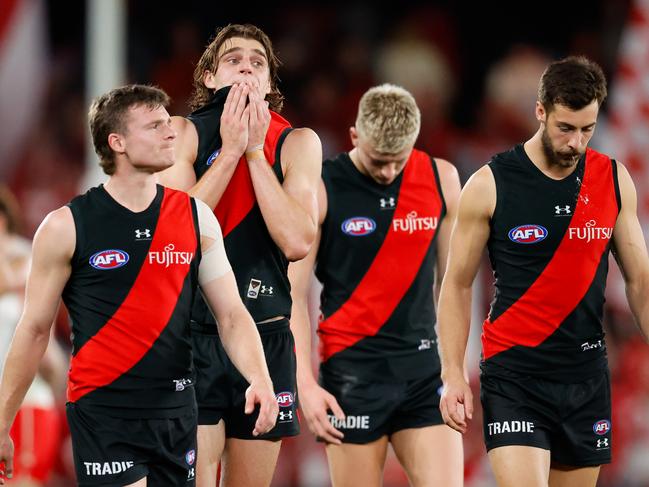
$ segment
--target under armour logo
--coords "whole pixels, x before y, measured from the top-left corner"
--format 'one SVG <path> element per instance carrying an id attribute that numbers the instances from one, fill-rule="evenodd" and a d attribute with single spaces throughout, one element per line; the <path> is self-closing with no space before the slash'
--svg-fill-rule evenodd
<path id="1" fill-rule="evenodd" d="M 393 196 L 388 198 L 381 198 L 380 201 L 380 208 L 383 209 L 391 209 L 395 207 L 396 205 L 396 200 Z"/>
<path id="2" fill-rule="evenodd" d="M 607 438 L 597 439 L 597 448 L 605 448 L 609 447 L 609 439 Z"/>
<path id="3" fill-rule="evenodd" d="M 292 421 L 293 419 L 293 411 L 289 411 L 285 412 L 284 411 L 280 411 L 279 414 L 279 420 L 282 421 Z"/>
<path id="4" fill-rule="evenodd" d="M 570 215 L 571 213 L 571 209 L 570 205 L 566 205 L 562 207 L 563 206 L 556 205 L 555 208 L 555 214 L 558 215 L 563 215 L 561 214 Z"/>
<path id="5" fill-rule="evenodd" d="M 267 286 L 263 285 L 262 284 L 260 293 L 266 295 L 273 295 L 273 287 L 271 286 Z"/>
<path id="6" fill-rule="evenodd" d="M 135 232 L 135 238 L 138 239 L 150 239 L 151 237 L 150 229 L 146 229 L 142 230 L 136 229 Z"/>

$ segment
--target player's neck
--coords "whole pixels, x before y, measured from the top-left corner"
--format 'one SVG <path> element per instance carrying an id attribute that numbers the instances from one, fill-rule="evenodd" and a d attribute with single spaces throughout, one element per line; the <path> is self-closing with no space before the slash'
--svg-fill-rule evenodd
<path id="1" fill-rule="evenodd" d="M 543 173 L 551 179 L 561 180 L 573 173 L 578 165 L 576 164 L 567 167 L 556 164 L 552 164 L 546 155 L 543 149 L 542 135 L 540 129 L 534 136 L 523 144 L 524 151 L 533 164 Z"/>
<path id="2" fill-rule="evenodd" d="M 149 174 L 143 173 L 126 175 L 115 172 L 104 185 L 104 189 L 108 192 L 111 197 L 121 205 L 134 212 L 138 212 L 146 210 L 150 205 L 155 197 L 157 192 L 157 178 L 155 174 Z"/>
<path id="3" fill-rule="evenodd" d="M 358 150 L 355 148 L 348 152 L 348 155 L 350 159 L 358 171 L 359 172 L 365 176 L 370 177 L 370 176 L 367 170 L 363 166 L 360 162 L 358 158 Z"/>

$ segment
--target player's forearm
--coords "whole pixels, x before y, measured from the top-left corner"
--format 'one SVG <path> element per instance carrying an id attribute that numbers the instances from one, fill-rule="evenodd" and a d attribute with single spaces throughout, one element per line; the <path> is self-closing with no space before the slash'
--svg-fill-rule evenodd
<path id="1" fill-rule="evenodd" d="M 311 355 L 312 351 L 311 342 L 311 329 L 306 304 L 299 304 L 294 301 L 291 319 L 291 328 L 295 342 L 297 366 L 296 379 L 297 377 L 298 387 L 302 384 L 307 384 L 315 381 L 311 363 Z"/>
<path id="2" fill-rule="evenodd" d="M 271 167 L 265 159 L 256 159 L 248 162 L 256 198 L 260 208 L 262 215 L 270 234 L 274 241 L 282 251 L 289 261 L 301 260 L 308 252 L 314 240 L 317 231 L 316 222 L 298 202 L 286 192 L 277 179 Z"/>
<path id="3" fill-rule="evenodd" d="M 0 434 L 8 432 L 27 391 L 37 372 L 40 360 L 44 353 L 49 341 L 49 332 L 29 328 L 19 323 L 5 362 L 0 389 Z"/>
<path id="4" fill-rule="evenodd" d="M 237 369 L 249 383 L 271 382 L 260 337 L 255 324 L 243 306 L 231 312 L 227 318 L 218 321 L 219 334 L 226 353 Z"/>
<path id="5" fill-rule="evenodd" d="M 626 290 L 627 297 L 631 311 L 644 337 L 649 342 L 649 275 L 643 279 L 635 283 L 627 283 Z"/>
<path id="6" fill-rule="evenodd" d="M 443 286 L 441 291 L 438 319 L 439 346 L 442 371 L 442 378 L 459 374 L 464 375 L 464 362 L 470 327 L 471 288 L 466 288 L 454 286 Z"/>
<path id="7" fill-rule="evenodd" d="M 215 209 L 227 187 L 233 175 L 240 157 L 238 157 L 234 154 L 226 153 L 221 153 L 215 160 L 210 167 L 188 192 L 190 195 L 203 201 L 213 210 Z"/>

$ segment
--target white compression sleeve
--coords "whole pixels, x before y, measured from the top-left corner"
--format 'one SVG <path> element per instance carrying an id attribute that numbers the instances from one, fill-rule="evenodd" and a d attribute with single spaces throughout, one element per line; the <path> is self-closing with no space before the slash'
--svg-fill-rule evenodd
<path id="1" fill-rule="evenodd" d="M 222 233 L 219 223 L 210 208 L 202 201 L 195 199 L 197 210 L 200 234 L 204 245 L 202 248 L 202 258 L 199 267 L 198 284 L 202 286 L 222 276 L 232 270 L 225 251 Z"/>

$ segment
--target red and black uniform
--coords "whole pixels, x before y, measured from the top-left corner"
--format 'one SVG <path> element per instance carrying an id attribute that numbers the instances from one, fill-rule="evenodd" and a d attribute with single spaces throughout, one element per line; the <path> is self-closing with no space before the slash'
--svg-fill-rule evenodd
<path id="1" fill-rule="evenodd" d="M 621 205 L 615 161 L 591 149 L 580 159 L 573 173 L 561 180 L 550 179 L 532 163 L 521 144 L 510 151 L 497 155 L 489 164 L 496 183 L 497 201 L 492 221 L 488 247 L 495 278 L 496 295 L 483 329 L 482 383 L 486 414 L 485 431 L 488 447 L 510 444 L 529 444 L 552 450 L 553 459 L 572 465 L 604 464 L 610 456 L 610 392 L 608 386 L 608 370 L 602 320 L 609 252 L 613 231 Z M 537 411 L 523 410 L 518 405 L 514 413 L 495 398 L 504 396 L 492 390 L 492 383 L 526 389 L 520 398 L 512 390 L 505 395 L 538 406 Z M 533 424 L 533 432 L 518 430 L 520 422 Z M 555 407 L 563 408 L 556 415 L 552 412 Z M 517 431 L 509 431 L 515 421 Z M 560 425 L 554 421 L 564 417 Z"/>
<path id="2" fill-rule="evenodd" d="M 195 401 L 192 372 L 189 315 L 196 290 L 200 252 L 200 238 L 195 204 L 187 194 L 158 186 L 155 198 L 146 210 L 135 213 L 117 203 L 100 185 L 68 203 L 75 223 L 76 244 L 71 263 L 71 274 L 62 295 L 71 317 L 73 349 L 69 375 L 67 412 L 75 448 L 75 462 L 80 485 L 95 485 L 112 481 L 129 483 L 148 474 L 151 482 L 172 479 L 193 483 L 193 464 L 186 461 L 185 456 L 195 454 Z M 162 468 L 151 469 L 151 458 L 160 456 L 164 459 Z M 167 451 L 158 440 L 172 434 L 171 448 Z M 94 424 L 105 425 L 103 429 L 88 426 Z"/>
<path id="3" fill-rule="evenodd" d="M 295 378 L 296 363 L 293 338 L 288 323 L 292 305 L 288 275 L 288 260 L 270 236 L 256 199 L 247 161 L 243 156 L 238 163 L 230 181 L 214 212 L 222 228 L 226 252 L 236 278 L 240 296 L 256 323 L 277 317 L 282 318 L 270 323 L 257 324 L 280 406 L 280 413 L 277 426 L 263 438 L 271 438 L 296 435 L 300 432 L 296 413 L 297 393 Z M 197 398 L 199 409 L 199 424 L 215 424 L 223 417 L 226 425 L 226 434 L 231 437 L 252 439 L 252 430 L 257 417 L 243 414 L 244 392 L 248 385 L 227 357 L 218 337 L 214 317 L 199 295 L 192 311 L 192 325 L 195 352 L 194 362 L 197 374 Z M 198 180 L 209 168 L 221 151 L 220 119 L 230 86 L 216 92 L 210 103 L 190 114 L 187 118 L 194 123 L 198 134 L 199 144 L 194 170 Z M 280 159 L 282 144 L 292 129 L 289 123 L 278 114 L 272 111 L 263 151 L 281 185 L 284 179 Z M 290 401 L 280 399 L 290 397 Z"/>
<path id="4" fill-rule="evenodd" d="M 437 231 L 446 212 L 436 162 L 424 152 L 413 150 L 401 174 L 390 185 L 382 185 L 359 172 L 346 153 L 325 162 L 322 175 L 327 194 L 327 214 L 322 226 L 322 234 L 317 260 L 316 275 L 323 285 L 321 296 L 322 317 L 318 329 L 321 359 L 321 384 L 336 396 L 349 420 L 343 424 L 332 418 L 335 426 L 345 430 L 345 442 L 364 443 L 400 429 L 439 423 L 438 396 L 440 363 L 437 351 L 433 294 Z M 421 400 L 426 402 L 424 409 L 434 411 L 434 418 L 421 410 Z M 415 400 L 414 395 L 423 396 Z"/>

